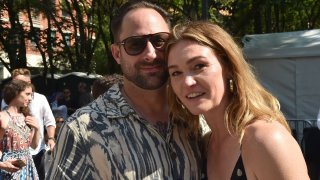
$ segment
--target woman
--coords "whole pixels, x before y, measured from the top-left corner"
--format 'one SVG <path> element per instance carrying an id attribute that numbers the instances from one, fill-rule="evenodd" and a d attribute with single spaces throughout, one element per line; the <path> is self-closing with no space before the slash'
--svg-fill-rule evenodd
<path id="1" fill-rule="evenodd" d="M 28 106 L 32 98 L 33 91 L 32 84 L 19 80 L 12 80 L 11 82 L 7 83 L 3 90 L 4 101 L 8 104 L 8 108 L 0 113 L 0 149 L 1 153 L 0 170 L 0 179 L 38 179 L 38 175 L 32 158 L 29 152 L 29 147 L 36 148 L 38 144 L 40 136 L 38 130 L 39 126 L 35 118 L 30 115 Z"/>
<path id="2" fill-rule="evenodd" d="M 290 133 L 290 129 L 283 115 L 279 109 L 279 103 L 276 98 L 264 89 L 256 79 L 240 50 L 230 35 L 218 26 L 209 22 L 194 22 L 186 24 L 179 25 L 174 28 L 166 50 L 166 55 L 170 77 L 168 95 L 170 108 L 174 116 L 185 119 L 186 130 L 194 135 L 198 125 L 198 115 L 203 114 L 212 132 L 207 148 L 207 171 L 208 179 L 300 179 L 309 179 L 305 162 L 299 146 Z"/>

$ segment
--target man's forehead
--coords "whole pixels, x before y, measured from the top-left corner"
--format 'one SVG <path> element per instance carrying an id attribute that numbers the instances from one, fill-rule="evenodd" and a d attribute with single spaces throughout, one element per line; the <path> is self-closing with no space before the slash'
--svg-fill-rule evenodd
<path id="1" fill-rule="evenodd" d="M 169 32 L 169 28 L 167 23 L 160 13 L 153 9 L 149 8 L 140 8 L 129 11 L 126 15 L 125 14 L 121 27 L 120 33 L 120 38 L 122 39 L 127 37 L 128 36 L 151 34 L 159 32 Z"/>

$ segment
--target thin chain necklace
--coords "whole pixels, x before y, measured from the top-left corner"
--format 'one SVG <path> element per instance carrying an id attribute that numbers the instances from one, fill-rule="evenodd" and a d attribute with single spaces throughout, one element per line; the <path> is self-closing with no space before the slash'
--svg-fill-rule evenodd
<path id="1" fill-rule="evenodd" d="M 156 129 L 157 129 L 160 134 L 165 138 L 168 131 L 168 123 L 167 121 L 165 122 L 160 121 L 156 122 L 150 121 L 150 118 L 149 121 L 147 120 L 145 115 L 137 108 L 139 107 L 134 106 L 134 104 L 131 99 L 131 97 L 130 99 L 124 89 L 123 87 L 122 89 L 122 93 L 124 97 L 127 101 L 130 106 L 131 104 L 131 107 L 141 118 L 149 123 Z"/>

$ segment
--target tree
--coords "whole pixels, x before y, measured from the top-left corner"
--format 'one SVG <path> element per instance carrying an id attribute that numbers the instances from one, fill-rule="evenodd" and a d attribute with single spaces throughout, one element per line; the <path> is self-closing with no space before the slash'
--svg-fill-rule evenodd
<path id="1" fill-rule="evenodd" d="M 18 15 L 22 5 L 18 2 L 9 0 L 4 0 L 0 2 L 1 11 L 0 16 L 0 48 L 4 50 L 7 54 L 7 58 L 9 59 L 9 65 L 5 60 L 0 58 L 1 63 L 10 71 L 15 68 L 20 67 L 26 67 L 26 47 L 24 42 L 25 36 L 25 32 L 22 25 L 19 21 Z M 3 20 L 7 18 L 9 20 Z"/>
<path id="2" fill-rule="evenodd" d="M 26 67 L 26 42 L 32 40 L 36 49 L 42 58 L 43 74 L 59 72 L 81 71 L 89 73 L 93 72 L 97 72 L 101 74 L 108 74 L 119 72 L 120 68 L 113 59 L 110 50 L 110 46 L 113 42 L 113 38 L 111 33 L 109 24 L 119 7 L 127 1 L 119 0 L 59 0 L 61 1 L 45 0 L 38 1 L 32 0 L 2 0 L 0 3 L 0 49 L 6 53 L 10 63 L 6 63 L 0 56 L 0 60 L 9 71 L 17 67 Z M 209 20 L 217 23 L 221 25 L 231 33 L 235 38 L 239 39 L 246 34 L 268 33 L 301 30 L 319 28 L 320 24 L 319 14 L 320 12 L 320 0 L 227 0 L 217 0 L 213 1 L 208 1 L 208 6 Z M 202 11 L 203 0 L 154 0 L 150 2 L 160 5 L 171 14 L 173 25 L 180 22 L 190 20 L 200 20 L 205 11 Z M 40 29 L 34 26 L 34 14 L 41 14 L 46 23 L 45 29 Z M 22 25 L 18 17 L 22 14 L 26 14 L 28 27 Z M 4 21 L 2 17 L 7 17 L 8 21 Z"/>
<path id="3" fill-rule="evenodd" d="M 227 11 L 226 15 L 220 16 L 221 24 L 232 32 L 233 35 L 237 37 L 241 37 L 246 34 L 254 34 L 269 33 L 291 31 L 303 30 L 316 28 L 320 26 L 320 5 L 319 0 L 271 0 L 253 0 L 249 1 L 245 0 L 229 0 L 228 3 L 215 3 L 211 4 L 211 8 L 216 10 L 216 18 L 222 9 Z"/>

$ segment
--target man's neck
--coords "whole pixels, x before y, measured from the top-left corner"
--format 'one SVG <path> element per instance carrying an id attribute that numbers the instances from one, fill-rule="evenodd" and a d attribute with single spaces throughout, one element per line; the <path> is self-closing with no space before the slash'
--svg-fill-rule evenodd
<path id="1" fill-rule="evenodd" d="M 139 115 L 140 116 L 152 124 L 156 124 L 160 122 L 168 122 L 168 109 L 166 97 L 166 92 L 165 85 L 162 87 L 156 90 L 145 90 L 128 83 L 124 83 L 121 91 L 123 95 L 129 104 Z"/>

